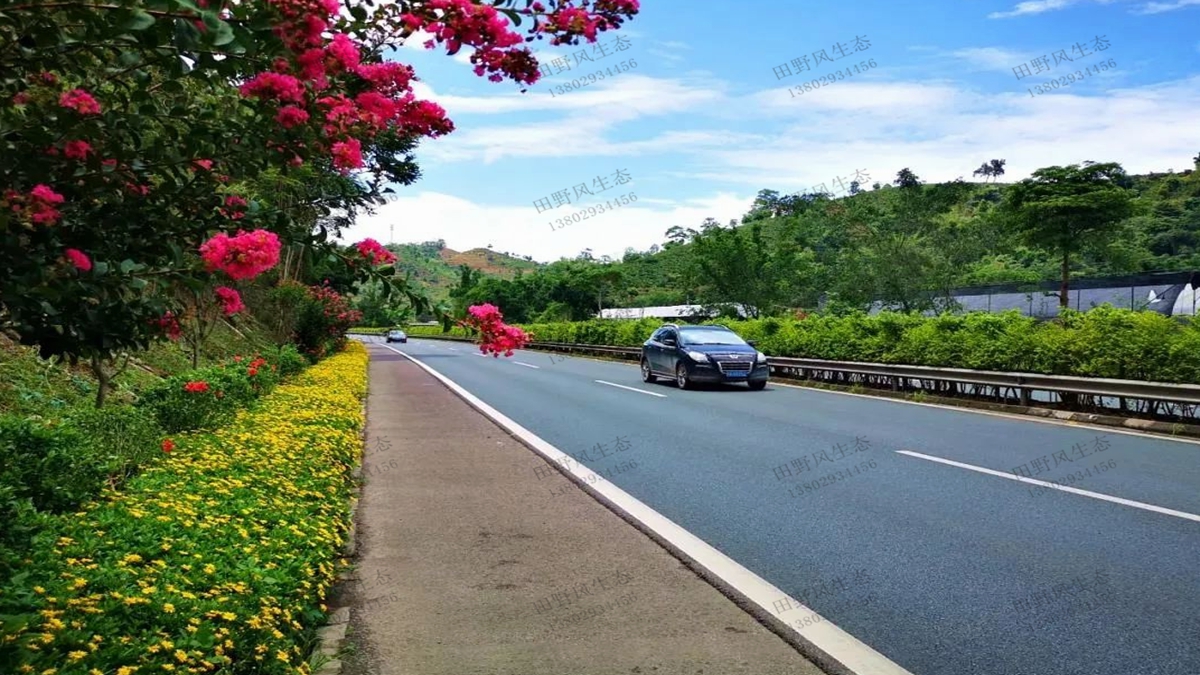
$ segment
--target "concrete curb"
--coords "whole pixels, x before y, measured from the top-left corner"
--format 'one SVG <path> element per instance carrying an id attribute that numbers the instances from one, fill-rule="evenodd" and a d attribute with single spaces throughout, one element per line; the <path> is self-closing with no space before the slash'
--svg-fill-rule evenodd
<path id="1" fill-rule="evenodd" d="M 309 660 L 314 675 L 340 675 L 343 669 L 343 663 L 339 656 L 343 651 L 350 619 L 350 604 L 336 607 L 331 607 L 327 623 L 317 630 L 317 645 Z M 340 586 L 355 582 L 358 577 L 351 563 L 357 552 L 357 513 L 359 501 L 361 497 L 361 482 L 352 495 L 349 505 L 349 527 L 338 564 L 343 570 L 339 575 L 335 586 L 328 594 L 329 598 L 345 597 L 337 590 Z M 366 423 L 367 401 L 365 395 L 362 403 L 363 425 L 360 435 L 364 456 L 366 448 Z M 351 472 L 352 477 L 358 484 L 362 471 L 361 456 L 360 462 Z"/>

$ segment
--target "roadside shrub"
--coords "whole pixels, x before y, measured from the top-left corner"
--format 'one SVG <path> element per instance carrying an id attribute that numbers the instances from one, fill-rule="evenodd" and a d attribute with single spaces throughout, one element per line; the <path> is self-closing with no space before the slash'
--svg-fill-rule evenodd
<path id="1" fill-rule="evenodd" d="M 297 349 L 294 344 L 285 344 L 265 354 L 268 359 L 276 368 L 280 378 L 287 378 L 302 372 L 308 364 L 307 360 Z"/>
<path id="2" fill-rule="evenodd" d="M 169 434 L 198 429 L 210 429 L 231 420 L 238 409 L 254 400 L 257 396 L 254 387 L 244 370 L 217 366 L 188 371 L 171 377 L 144 392 L 138 404 L 152 411 L 164 431 Z"/>
<path id="3" fill-rule="evenodd" d="M 85 439 L 90 451 L 79 459 L 98 464 L 108 484 L 115 486 L 120 484 L 137 473 L 139 469 L 162 455 L 161 443 L 165 434 L 153 413 L 147 409 L 128 405 L 116 405 L 98 409 L 93 407 L 79 407 L 69 412 L 65 419 L 65 424 L 78 430 Z"/>
<path id="4" fill-rule="evenodd" d="M 95 462 L 87 461 L 87 444 L 84 435 L 71 425 L 51 424 L 42 421 L 3 416 L 0 420 L 0 484 L 12 486 L 15 499 L 27 499 L 38 511 L 59 512 L 71 510 L 97 493 L 104 480 L 104 468 Z"/>

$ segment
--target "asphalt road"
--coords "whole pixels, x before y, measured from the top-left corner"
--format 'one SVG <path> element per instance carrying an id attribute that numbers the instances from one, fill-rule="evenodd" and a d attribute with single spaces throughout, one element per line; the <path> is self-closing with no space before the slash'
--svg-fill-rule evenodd
<path id="1" fill-rule="evenodd" d="M 775 385 L 757 393 L 735 385 L 683 392 L 670 384 L 643 384 L 636 366 L 523 351 L 510 358 L 483 357 L 471 344 L 413 339 L 395 347 L 429 365 L 534 433 L 598 471 L 635 459 L 638 468 L 607 474 L 611 481 L 916 675 L 1192 675 L 1200 673 L 1200 445 L 1093 428 L 1055 424 Z M 1087 494 L 1047 489 L 1013 479 L 1016 474 L 1070 486 Z M 618 459 L 611 455 L 617 442 L 627 446 Z M 530 455 L 530 472 L 545 464 Z"/>

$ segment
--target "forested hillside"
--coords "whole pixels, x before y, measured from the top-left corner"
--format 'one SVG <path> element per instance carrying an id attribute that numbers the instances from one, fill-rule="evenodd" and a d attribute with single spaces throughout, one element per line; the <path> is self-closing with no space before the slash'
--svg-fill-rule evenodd
<path id="1" fill-rule="evenodd" d="M 459 309 L 469 303 L 492 302 L 503 308 L 506 317 L 519 322 L 578 320 L 594 315 L 598 307 L 740 302 L 767 316 L 798 308 L 814 308 L 823 294 L 833 310 L 863 308 L 876 299 L 900 311 L 936 308 L 950 289 L 992 283 L 1062 281 L 1064 266 L 1072 278 L 1200 268 L 1200 171 L 1130 176 L 1116 163 L 1048 167 L 1017 183 L 994 182 L 1003 172 L 1003 159 L 977 170 L 986 180 L 927 184 L 905 167 L 891 184 L 862 189 L 855 183 L 846 197 L 834 198 L 824 194 L 784 194 L 764 189 L 736 227 L 709 219 L 694 229 L 675 227 L 665 232 L 665 242 L 646 251 L 627 250 L 621 260 L 595 260 L 587 252 L 572 260 L 563 259 L 509 280 L 481 275 L 458 279 L 450 293 Z M 430 266 L 441 270 L 441 256 L 424 255 Z M 439 289 L 450 283 L 443 271 Z"/>
<path id="2" fill-rule="evenodd" d="M 527 256 L 522 258 L 510 253 L 481 248 L 460 252 L 447 248 L 444 239 L 416 244 L 400 244 L 387 246 L 398 256 L 397 268 L 401 274 L 411 273 L 414 281 L 429 294 L 430 298 L 435 304 L 449 299 L 450 289 L 460 280 L 459 266 L 465 265 L 486 275 L 504 279 L 512 279 L 520 271 L 532 271 L 541 265 Z"/>

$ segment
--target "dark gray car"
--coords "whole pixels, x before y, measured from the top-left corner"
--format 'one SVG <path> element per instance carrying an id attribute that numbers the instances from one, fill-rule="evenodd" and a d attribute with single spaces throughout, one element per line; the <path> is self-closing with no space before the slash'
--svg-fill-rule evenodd
<path id="1" fill-rule="evenodd" d="M 744 382 L 753 390 L 762 390 L 769 380 L 769 368 L 766 355 L 756 350 L 753 344 L 744 340 L 729 328 L 717 325 L 680 326 L 667 323 L 659 329 L 643 344 L 641 362 L 642 380 L 650 384 L 660 377 L 674 380 L 680 388 L 687 389 L 696 383 L 727 383 Z"/>

